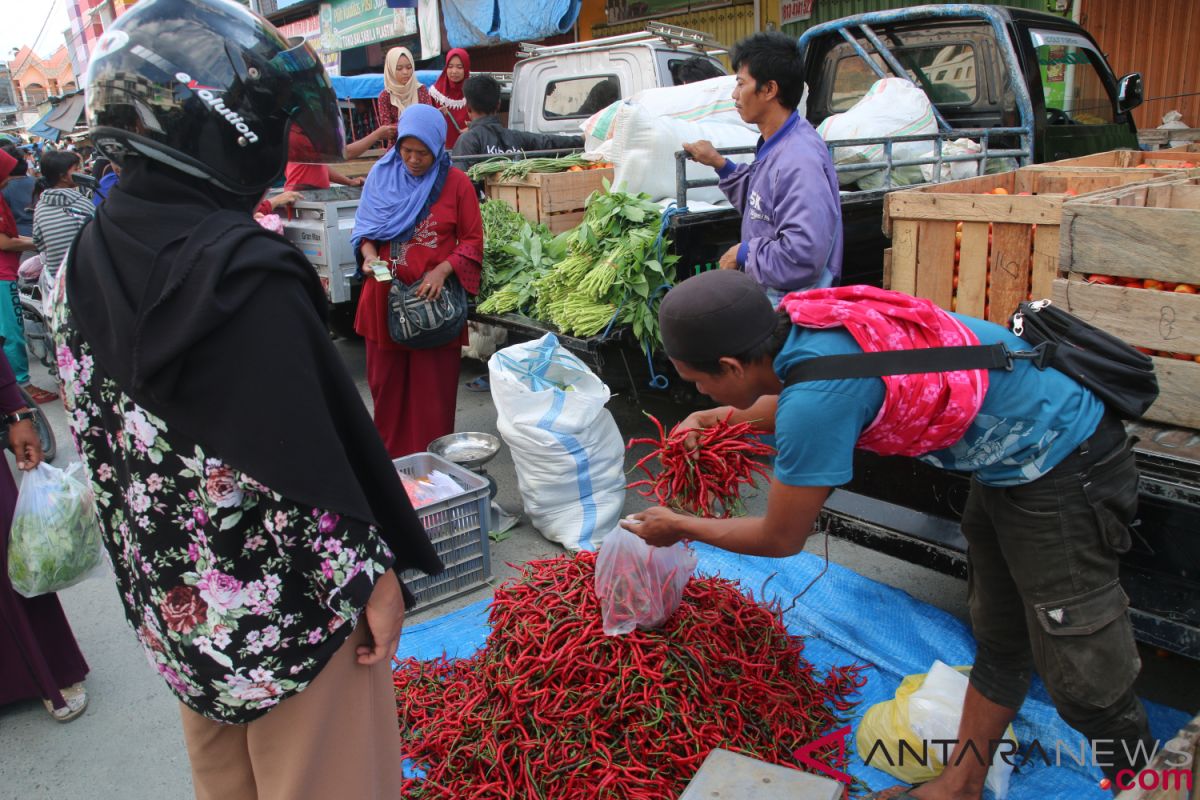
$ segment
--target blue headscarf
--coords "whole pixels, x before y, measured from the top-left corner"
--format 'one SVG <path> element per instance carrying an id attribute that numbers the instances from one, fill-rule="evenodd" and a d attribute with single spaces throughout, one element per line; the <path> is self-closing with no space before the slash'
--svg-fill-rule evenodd
<path id="1" fill-rule="evenodd" d="M 445 151 L 446 123 L 442 112 L 429 105 L 417 104 L 404 109 L 398 124 L 396 145 L 372 167 L 364 184 L 352 234 L 352 244 L 357 258 L 360 253 L 360 244 L 363 239 L 404 242 L 411 238 L 417 227 L 428 215 L 431 207 L 440 196 L 450 167 L 450 155 Z M 426 145 L 434 156 L 434 164 L 421 177 L 414 177 L 398 154 L 405 137 L 414 137 Z"/>

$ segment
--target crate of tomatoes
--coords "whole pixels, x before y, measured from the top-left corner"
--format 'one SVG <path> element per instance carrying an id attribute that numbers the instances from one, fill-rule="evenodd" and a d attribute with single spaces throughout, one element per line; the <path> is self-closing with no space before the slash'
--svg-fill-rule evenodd
<path id="1" fill-rule="evenodd" d="M 948 310 L 1005 324 L 1022 301 L 1047 297 L 1059 270 L 1060 228 L 1063 204 L 1070 198 L 1146 180 L 1170 180 L 1170 175 L 1156 176 L 1147 170 L 1058 167 L 1051 164 L 888 193 L 885 199 L 884 230 L 892 239 L 890 266 L 885 267 L 885 287 L 927 298 Z"/>
<path id="2" fill-rule="evenodd" d="M 1154 357 L 1160 385 L 1160 398 L 1145 416 L 1150 420 L 1200 429 L 1200 409 L 1195 400 L 1200 392 L 1200 177 L 1128 186 L 1071 200 L 1063 208 L 1060 264 L 1066 276 L 1054 281 L 1052 298 L 1073 314 L 1124 339 Z"/>

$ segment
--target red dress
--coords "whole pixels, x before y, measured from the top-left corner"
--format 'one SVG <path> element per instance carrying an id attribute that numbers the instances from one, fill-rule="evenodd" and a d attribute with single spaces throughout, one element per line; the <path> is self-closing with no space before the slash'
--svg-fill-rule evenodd
<path id="1" fill-rule="evenodd" d="M 424 451 L 432 440 L 453 431 L 462 345 L 468 344 L 465 323 L 460 338 L 440 347 L 416 350 L 393 342 L 388 332 L 386 300 L 390 284 L 366 278 L 355 318 L 355 330 L 366 339 L 367 377 L 374 405 L 374 421 L 392 458 Z M 408 243 L 377 243 L 381 258 L 394 257 L 393 276 L 410 284 L 445 260 L 449 261 L 465 290 L 473 296 L 479 289 L 483 242 L 482 220 L 474 188 L 464 173 L 451 167 L 441 194 Z"/>
<path id="2" fill-rule="evenodd" d="M 385 89 L 380 94 L 376 101 L 377 126 L 398 124 L 399 115 L 397 107 L 391 101 L 390 93 Z M 424 85 L 420 85 L 417 93 L 418 103 L 429 105 L 433 104 L 428 90 Z M 389 138 L 385 147 L 390 147 L 393 142 Z"/>

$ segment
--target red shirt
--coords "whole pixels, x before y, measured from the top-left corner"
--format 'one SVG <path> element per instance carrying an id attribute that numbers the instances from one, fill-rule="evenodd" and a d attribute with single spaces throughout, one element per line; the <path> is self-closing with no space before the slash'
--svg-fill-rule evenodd
<path id="1" fill-rule="evenodd" d="M 323 164 L 288 162 L 285 169 L 285 190 L 322 189 L 329 189 L 331 185 L 328 166 Z"/>
<path id="2" fill-rule="evenodd" d="M 444 261 L 448 261 L 468 294 L 478 293 L 483 249 L 483 231 L 480 210 L 475 189 L 465 174 L 456 168 L 451 168 L 440 196 L 409 241 L 401 245 L 377 242 L 381 259 L 393 258 L 392 275 L 406 283 L 412 283 Z M 409 349 L 393 342 L 388 332 L 386 299 L 391 285 L 366 276 L 355 319 L 355 329 L 360 335 L 385 349 Z"/>

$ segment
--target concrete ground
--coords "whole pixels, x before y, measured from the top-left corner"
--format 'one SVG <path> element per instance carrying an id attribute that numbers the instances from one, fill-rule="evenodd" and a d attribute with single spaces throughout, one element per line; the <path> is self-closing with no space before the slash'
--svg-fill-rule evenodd
<path id="1" fill-rule="evenodd" d="M 180 800 L 192 797 L 190 775 L 174 698 L 149 666 L 126 623 L 109 575 L 90 579 L 59 594 L 91 671 L 86 683 L 92 701 L 85 715 L 66 726 L 54 722 L 37 700 L 0 707 L 0 800 L 52 800 L 87 797 L 96 800 Z M 965 616 L 965 583 L 833 538 L 828 544 L 830 559 L 866 576 L 897 587 L 961 618 Z M 1138 686 L 1144 697 L 1195 713 L 1200 707 L 1200 664 L 1143 648 L 1144 671 Z M 509 565 L 563 553 L 526 523 L 514 528 L 508 540 L 490 545 L 495 583 L 516 573 Z M 650 435 L 649 424 L 640 411 L 645 410 L 672 424 L 687 412 L 663 400 L 642 395 L 640 407 L 619 396 L 609 404 L 624 437 Z M 489 395 L 459 390 L 457 429 L 495 432 L 496 413 Z M 505 447 L 487 468 L 499 483 L 498 501 L 507 509 L 519 508 L 520 500 L 511 459 Z M 337 343 L 368 404 L 362 342 L 342 340 Z M 75 459 L 61 405 L 46 406 L 58 437 L 60 453 L 55 463 L 61 466 Z M 409 617 L 412 623 L 427 620 L 489 596 L 492 590 L 484 588 Z M 486 371 L 482 363 L 466 360 L 463 365 L 463 382 Z M 765 501 L 760 495 L 748 501 L 750 513 L 763 513 Z M 812 537 L 808 549 L 824 553 L 825 536 Z M 642 499 L 631 493 L 626 511 L 634 511 L 644 506 Z M 48 376 L 35 374 L 36 381 L 51 386 Z"/>

